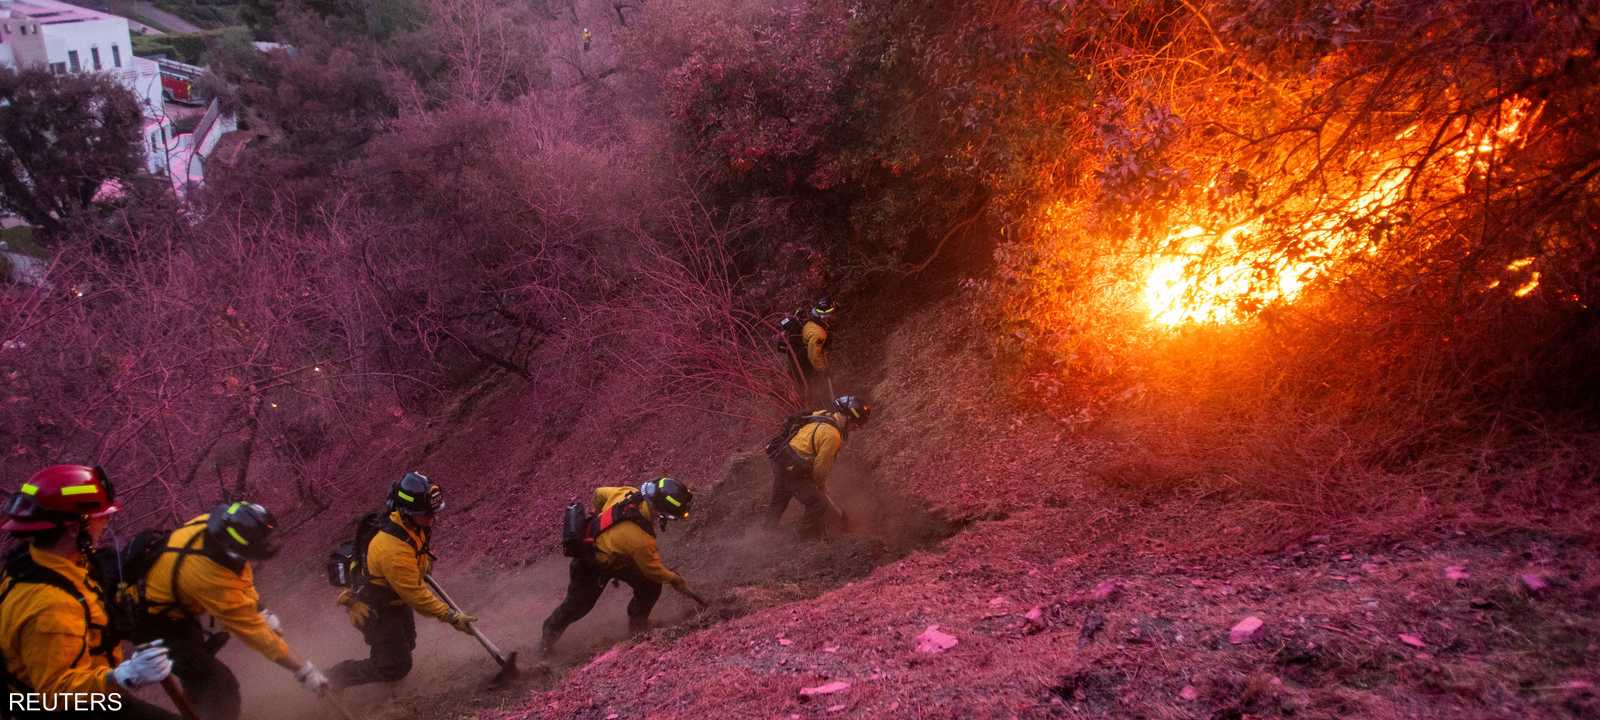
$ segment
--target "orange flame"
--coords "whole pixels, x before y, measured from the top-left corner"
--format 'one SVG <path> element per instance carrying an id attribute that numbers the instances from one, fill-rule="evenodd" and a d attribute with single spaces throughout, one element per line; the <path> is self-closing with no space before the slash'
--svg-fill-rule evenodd
<path id="1" fill-rule="evenodd" d="M 1531 275 L 1530 279 L 1512 293 L 1515 297 L 1522 298 L 1527 296 L 1533 292 L 1540 284 L 1540 272 L 1534 271 Z"/>
<path id="2" fill-rule="evenodd" d="M 1346 217 L 1381 218 L 1400 201 L 1414 170 L 1398 161 L 1364 183 L 1365 188 L 1337 212 L 1322 213 L 1298 228 L 1302 252 L 1295 260 L 1266 250 L 1241 249 L 1239 239 L 1259 230 L 1260 222 L 1255 219 L 1217 233 L 1195 224 L 1177 226 L 1168 235 L 1163 246 L 1177 249 L 1154 259 L 1145 271 L 1142 298 L 1149 321 L 1168 328 L 1186 324 L 1228 324 L 1243 321 L 1256 309 L 1276 303 L 1293 302 L 1310 283 L 1336 265 L 1359 254 L 1377 251 L 1371 240 L 1349 229 L 1340 219 Z M 1502 104 L 1498 123 L 1467 133 L 1453 153 L 1463 186 L 1471 175 L 1488 171 L 1496 153 L 1511 147 L 1520 147 L 1544 106 L 1515 96 Z M 1537 272 L 1513 293 L 1524 298 L 1539 285 Z M 1414 126 L 1400 133 L 1396 141 L 1405 141 L 1417 132 Z M 1534 258 L 1517 260 L 1509 270 L 1525 268 Z"/>

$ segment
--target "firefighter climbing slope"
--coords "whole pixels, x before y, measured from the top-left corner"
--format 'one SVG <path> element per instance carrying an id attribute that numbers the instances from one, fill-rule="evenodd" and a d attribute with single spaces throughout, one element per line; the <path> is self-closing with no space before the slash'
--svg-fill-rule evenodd
<path id="1" fill-rule="evenodd" d="M 835 399 L 832 410 L 818 410 L 810 414 L 788 418 L 784 427 L 768 444 L 766 450 L 773 466 L 773 487 L 768 510 L 768 523 L 776 526 L 793 498 L 806 507 L 801 523 L 802 534 L 809 537 L 821 535 L 826 520 L 831 517 L 842 526 L 847 524 L 847 518 L 828 494 L 828 484 L 834 463 L 851 430 L 866 425 L 872 413 L 872 406 L 852 395 L 844 395 Z"/>
<path id="2" fill-rule="evenodd" d="M 6 693 L 40 692 L 40 707 L 13 713 L 9 702 L 4 710 L 14 717 L 63 717 L 63 693 L 119 693 L 120 710 L 113 716 L 138 720 L 176 720 L 176 716 L 124 692 L 167 679 L 173 666 L 167 649 L 158 642 L 137 650 L 125 661 L 108 627 L 109 619 L 100 588 L 90 577 L 87 565 L 98 537 L 116 510 L 114 488 L 101 469 L 75 465 L 58 465 L 42 469 L 21 486 L 8 503 L 3 529 L 22 542 L 6 560 L 4 578 L 0 582 L 0 652 Z"/>
<path id="3" fill-rule="evenodd" d="M 811 307 L 787 316 L 779 323 L 785 342 L 786 363 L 795 379 L 800 398 L 807 405 L 825 402 L 833 396 L 832 382 L 828 348 L 830 333 L 836 314 L 836 305 L 824 296 Z"/>
<path id="4" fill-rule="evenodd" d="M 665 584 L 705 606 L 706 601 L 691 590 L 682 576 L 663 565 L 656 542 L 657 517 L 663 531 L 668 521 L 687 519 L 694 496 L 684 484 L 667 476 L 637 487 L 599 487 L 592 497 L 593 515 L 576 502 L 569 506 L 563 524 L 564 552 L 572 557 L 567 596 L 544 622 L 539 654 L 548 656 L 567 627 L 591 612 L 608 582 L 615 580 L 628 584 L 634 592 L 627 608 L 630 631 L 636 633 L 648 629 L 648 620 Z"/>
<path id="5" fill-rule="evenodd" d="M 334 554 L 329 570 L 332 583 L 349 586 L 339 596 L 339 604 L 346 607 L 351 623 L 360 630 L 370 650 L 368 659 L 343 661 L 329 670 L 332 685 L 339 688 L 369 683 L 398 681 L 410 673 L 416 641 L 415 612 L 443 621 L 462 633 L 469 633 L 477 617 L 452 608 L 425 585 L 424 579 L 431 571 L 434 558 L 429 547 L 436 514 L 445 508 L 441 486 L 418 472 L 409 472 L 391 486 L 386 505 L 387 515 L 372 514 L 362 518 L 354 542 Z"/>
<path id="6" fill-rule="evenodd" d="M 310 691 L 320 693 L 328 688 L 328 679 L 320 670 L 292 650 L 280 634 L 280 624 L 275 614 L 263 609 L 254 581 L 252 563 L 270 559 L 278 553 L 275 517 L 263 506 L 248 502 L 219 503 L 210 513 L 199 515 L 174 531 L 142 533 L 129 543 L 123 568 L 138 566 L 138 557 L 152 555 L 138 587 L 136 620 L 130 638 L 136 642 L 162 639 L 171 651 L 175 672 L 203 720 L 236 720 L 242 713 L 238 678 L 214 654 L 232 635 L 272 662 L 292 672 L 297 680 Z M 208 616 L 227 633 L 209 633 L 202 625 L 201 616 Z"/>

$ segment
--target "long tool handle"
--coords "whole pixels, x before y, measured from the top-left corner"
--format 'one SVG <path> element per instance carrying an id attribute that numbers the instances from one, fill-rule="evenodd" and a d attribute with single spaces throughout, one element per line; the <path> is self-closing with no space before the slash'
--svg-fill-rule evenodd
<path id="1" fill-rule="evenodd" d="M 508 662 L 505 655 L 473 624 L 468 625 L 470 632 L 491 654 L 499 664 L 504 665 Z M 425 575 L 424 579 L 427 585 L 448 605 L 453 609 L 460 612 L 460 608 L 431 575 Z"/>
<path id="2" fill-rule="evenodd" d="M 357 720 L 352 713 L 341 701 L 337 691 L 330 688 L 323 691 L 321 694 L 338 712 L 345 720 Z"/>
<path id="3" fill-rule="evenodd" d="M 173 703 L 184 720 L 199 720 L 198 714 L 186 695 L 179 686 L 176 679 L 169 675 L 159 683 L 167 696 Z"/>

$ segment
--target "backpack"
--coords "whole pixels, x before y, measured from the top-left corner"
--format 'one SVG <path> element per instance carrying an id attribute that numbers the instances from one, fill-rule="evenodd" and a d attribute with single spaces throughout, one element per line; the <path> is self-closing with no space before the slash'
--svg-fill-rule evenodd
<path id="1" fill-rule="evenodd" d="M 804 328 L 808 320 L 807 313 L 804 308 L 785 315 L 778 321 L 777 325 L 779 332 L 774 341 L 776 348 L 785 355 L 790 355 L 799 362 L 801 368 L 809 372 L 811 367 L 804 339 Z"/>
<path id="2" fill-rule="evenodd" d="M 770 438 L 765 446 L 765 452 L 768 458 L 774 462 L 787 465 L 804 464 L 804 459 L 799 457 L 789 445 L 789 441 L 806 425 L 816 422 L 824 423 L 838 430 L 843 434 L 844 430 L 833 416 L 825 414 L 800 414 L 787 416 L 779 432 Z"/>
<path id="3" fill-rule="evenodd" d="M 358 599 L 369 604 L 385 604 L 399 601 L 399 595 L 391 588 L 371 584 L 367 568 L 367 552 L 373 538 L 380 533 L 385 533 L 397 538 L 413 549 L 419 558 L 425 555 L 433 557 L 430 548 L 431 538 L 425 533 L 421 547 L 415 545 L 407 532 L 387 516 L 387 512 L 375 512 L 362 515 L 356 520 L 353 540 L 338 545 L 329 555 L 326 567 L 328 579 L 331 585 L 349 589 Z"/>
<path id="4" fill-rule="evenodd" d="M 97 550 L 90 560 L 90 575 L 102 589 L 110 628 L 117 637 L 124 638 L 129 636 L 151 606 L 144 598 L 144 588 L 149 571 L 163 554 L 171 553 L 179 556 L 172 569 L 173 601 L 162 605 L 185 612 L 176 597 L 177 577 L 184 559 L 191 555 L 202 555 L 205 551 L 192 547 L 204 534 L 197 534 L 187 547 L 167 548 L 167 541 L 175 530 L 164 528 L 140 530 L 122 549 L 111 547 Z"/>
<path id="5" fill-rule="evenodd" d="M 362 515 L 355 521 L 355 532 L 352 540 L 340 544 L 329 555 L 326 568 L 328 580 L 331 586 L 359 591 L 365 586 L 367 578 L 366 565 L 366 551 L 373 537 L 384 528 L 388 517 L 383 514 L 374 512 Z"/>
<path id="6" fill-rule="evenodd" d="M 30 556 L 27 543 L 15 548 L 6 558 L 4 566 L 4 576 L 12 581 L 0 594 L 0 608 L 8 595 L 20 584 L 29 583 L 45 584 L 56 588 L 68 594 L 82 607 L 86 627 L 101 629 L 101 643 L 94 647 L 85 646 L 70 664 L 75 665 L 87 654 L 108 656 L 120 642 L 120 637 L 114 633 L 111 627 L 93 624 L 89 600 L 67 579 L 54 571 L 37 564 Z M 0 682 L 8 693 L 13 691 L 28 692 L 33 691 L 22 680 L 10 673 L 5 657 L 0 656 Z M 105 601 L 103 587 L 94 599 L 101 602 Z"/>
<path id="7" fill-rule="evenodd" d="M 640 507 L 645 500 L 643 494 L 633 491 L 625 499 L 598 513 L 587 512 L 584 506 L 575 500 L 566 507 L 563 514 L 562 535 L 562 546 L 564 555 L 575 558 L 594 559 L 594 544 L 600 535 L 620 522 L 634 522 L 652 536 L 656 535 L 654 524 L 644 516 Z"/>

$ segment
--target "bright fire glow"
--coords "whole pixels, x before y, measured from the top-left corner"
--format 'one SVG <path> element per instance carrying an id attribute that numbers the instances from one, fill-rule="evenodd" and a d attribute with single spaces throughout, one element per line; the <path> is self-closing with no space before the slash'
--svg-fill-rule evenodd
<path id="1" fill-rule="evenodd" d="M 1540 284 L 1540 272 L 1534 271 L 1531 275 L 1530 279 L 1512 293 L 1519 298 L 1525 297 L 1532 293 Z"/>
<path id="2" fill-rule="evenodd" d="M 1240 247 L 1240 240 L 1260 231 L 1260 220 L 1252 220 L 1217 233 L 1193 223 L 1173 228 L 1163 246 L 1172 249 L 1154 260 L 1145 273 L 1142 297 L 1149 320 L 1167 328 L 1187 324 L 1230 324 L 1246 319 L 1257 309 L 1276 303 L 1294 301 L 1309 283 L 1343 260 L 1378 250 L 1370 239 L 1349 228 L 1346 218 L 1381 219 L 1404 196 L 1413 170 L 1398 161 L 1362 184 L 1363 191 L 1337 211 L 1320 214 L 1299 227 L 1300 251 L 1293 259 L 1268 250 L 1251 250 Z M 1502 103 L 1498 125 L 1482 127 L 1467 133 L 1451 155 L 1458 161 L 1463 189 L 1469 176 L 1489 170 L 1497 152 L 1521 145 L 1544 106 L 1517 96 Z M 1538 273 L 1513 294 L 1522 298 L 1539 286 Z M 1532 257 L 1514 261 L 1508 269 L 1519 270 L 1534 262 Z M 1412 126 L 1395 138 L 1403 143 L 1417 132 Z"/>

